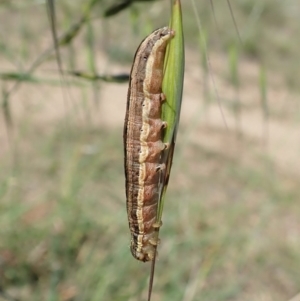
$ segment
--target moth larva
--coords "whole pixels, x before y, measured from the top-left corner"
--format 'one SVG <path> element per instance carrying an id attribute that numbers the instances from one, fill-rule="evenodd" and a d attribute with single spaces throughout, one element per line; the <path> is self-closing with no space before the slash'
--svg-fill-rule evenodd
<path id="1" fill-rule="evenodd" d="M 161 111 L 162 103 L 165 99 L 162 89 L 163 71 L 166 48 L 169 41 L 174 35 L 174 31 L 166 27 L 156 30 L 143 40 L 137 50 L 131 71 L 128 94 L 123 137 L 124 142 L 126 187 L 127 209 L 129 226 L 131 233 L 131 252 L 135 258 L 144 262 L 153 260 L 158 242 L 158 231 L 155 231 L 161 226 L 156 223 L 156 217 L 160 188 L 160 176 L 161 172 L 166 166 L 160 161 L 163 150 L 168 146 L 162 142 L 162 128 L 166 126 L 165 122 L 161 120 Z"/>

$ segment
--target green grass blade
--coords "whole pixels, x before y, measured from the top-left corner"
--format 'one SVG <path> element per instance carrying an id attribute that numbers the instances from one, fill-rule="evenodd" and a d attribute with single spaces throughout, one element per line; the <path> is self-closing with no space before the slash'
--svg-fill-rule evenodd
<path id="1" fill-rule="evenodd" d="M 167 121 L 167 126 L 164 132 L 163 138 L 163 142 L 169 144 L 169 147 L 163 155 L 162 162 L 166 164 L 166 168 L 161 180 L 161 185 L 162 185 L 158 207 L 156 220 L 159 224 L 161 221 L 166 191 L 170 174 L 175 145 L 177 131 L 178 129 L 180 114 L 182 98 L 184 74 L 184 45 L 181 8 L 180 0 L 174 0 L 173 3 L 170 28 L 175 31 L 175 37 L 170 42 L 168 46 L 165 61 L 165 69 L 162 90 L 166 97 L 166 100 L 162 107 L 162 120 Z M 151 266 L 148 294 L 148 301 L 150 301 L 151 297 L 154 277 L 156 257 L 154 257 Z"/>
<path id="2" fill-rule="evenodd" d="M 176 138 L 179 122 L 182 98 L 184 75 L 184 43 L 182 19 L 180 0 L 175 0 L 173 3 L 171 22 L 170 26 L 175 32 L 175 36 L 171 41 L 168 47 L 165 65 L 165 71 L 162 89 L 164 94 L 166 95 L 166 101 L 163 105 L 162 112 L 162 120 L 166 121 L 168 125 L 164 133 L 163 142 L 171 144 L 164 157 L 164 162 L 166 162 L 166 171 L 163 185 L 164 185 L 158 210 L 158 221 L 160 221 L 162 216 L 163 206 L 166 191 L 170 174 Z"/>
<path id="3" fill-rule="evenodd" d="M 229 51 L 229 62 L 230 74 L 230 78 L 232 85 L 236 88 L 240 87 L 239 86 L 238 66 L 238 50 L 236 46 L 234 44 L 230 46 Z"/>

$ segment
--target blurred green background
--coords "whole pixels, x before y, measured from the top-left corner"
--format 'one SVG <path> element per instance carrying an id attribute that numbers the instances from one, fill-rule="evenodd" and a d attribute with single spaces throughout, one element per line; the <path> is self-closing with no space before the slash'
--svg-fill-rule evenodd
<path id="1" fill-rule="evenodd" d="M 0 5 L 0 78 L 1 82 L 0 159 L 0 300 L 41 301 L 146 300 L 150 266 L 134 260 L 129 251 L 129 233 L 126 213 L 123 162 L 122 132 L 128 84 L 91 80 L 73 74 L 89 77 L 128 74 L 134 53 L 141 39 L 154 29 L 169 23 L 170 1 L 150 1 L 134 3 L 118 13 L 107 17 L 117 1 L 73 0 L 56 1 L 57 25 L 63 69 L 70 74 L 59 76 L 45 1 L 31 0 L 1 0 Z M 152 300 L 213 301 L 275 301 L 290 300 L 300 292 L 300 226 L 299 185 L 300 115 L 299 94 L 300 60 L 299 25 L 300 5 L 297 0 L 282 1 L 268 0 L 231 0 L 235 23 L 226 1 L 215 1 L 212 6 L 209 1 L 182 1 L 186 46 L 186 71 L 181 120 L 174 160 L 164 211 L 160 245 Z M 222 118 L 218 101 L 222 105 L 227 127 Z"/>

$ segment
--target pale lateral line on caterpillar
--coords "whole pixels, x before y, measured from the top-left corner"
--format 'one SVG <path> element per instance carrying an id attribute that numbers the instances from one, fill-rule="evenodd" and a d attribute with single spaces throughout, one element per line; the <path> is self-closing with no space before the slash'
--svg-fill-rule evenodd
<path id="1" fill-rule="evenodd" d="M 162 129 L 167 126 L 165 122 L 161 120 L 161 112 L 162 104 L 165 99 L 162 89 L 163 71 L 166 48 L 169 41 L 174 36 L 174 32 L 167 27 L 163 27 L 150 34 L 140 45 L 137 50 L 131 71 L 123 136 L 124 142 L 126 187 L 127 209 L 129 226 L 131 233 L 131 252 L 136 259 L 143 261 L 150 261 L 154 259 L 156 251 L 156 247 L 159 242 L 157 229 L 161 226 L 156 222 L 156 216 L 161 186 L 160 185 L 160 173 L 165 169 L 165 165 L 161 161 L 162 153 L 169 145 L 162 143 Z"/>

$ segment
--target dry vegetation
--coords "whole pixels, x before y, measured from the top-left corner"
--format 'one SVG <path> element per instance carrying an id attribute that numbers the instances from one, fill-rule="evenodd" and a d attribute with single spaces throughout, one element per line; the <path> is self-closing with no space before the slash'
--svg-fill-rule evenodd
<path id="1" fill-rule="evenodd" d="M 289 300 L 300 292 L 300 230 L 299 151 L 300 147 L 299 124 L 300 109 L 299 102 L 299 21 L 300 7 L 296 0 L 282 2 L 271 0 L 258 1 L 240 0 L 233 3 L 233 9 L 244 46 L 240 46 L 227 4 L 215 1 L 216 26 L 209 2 L 198 5 L 203 28 L 207 33 L 208 49 L 215 86 L 211 84 L 201 59 L 197 27 L 190 4 L 186 1 L 182 11 L 185 21 L 187 48 L 185 87 L 181 121 L 174 163 L 165 206 L 154 289 L 153 300 L 212 301 L 276 301 Z M 122 129 L 128 85 L 67 77 L 61 82 L 53 54 L 26 78 L 22 75 L 45 50 L 52 47 L 51 34 L 44 1 L 0 1 L 0 71 L 2 95 L 2 113 L 0 119 L 0 300 L 41 301 L 145 300 L 149 267 L 133 259 L 129 251 L 129 236 L 126 216 L 123 165 Z M 131 60 L 138 42 L 151 28 L 166 24 L 168 3 L 160 1 L 150 4 L 141 3 L 107 20 L 101 17 L 110 1 L 100 1 L 89 14 L 89 18 L 73 41 L 62 48 L 63 69 L 108 74 L 129 73 Z M 83 1 L 69 1 L 58 2 L 58 33 L 64 33 L 84 15 Z M 238 85 L 234 82 L 229 55 L 232 45 L 237 48 L 238 57 L 233 58 L 237 63 Z M 216 99 L 215 88 L 217 88 L 228 126 L 224 125 Z M 261 70 L 266 70 L 266 97 L 262 97 Z M 17 77 L 23 79 L 21 85 L 10 93 Z M 11 123 L 6 123 L 9 112 Z"/>

